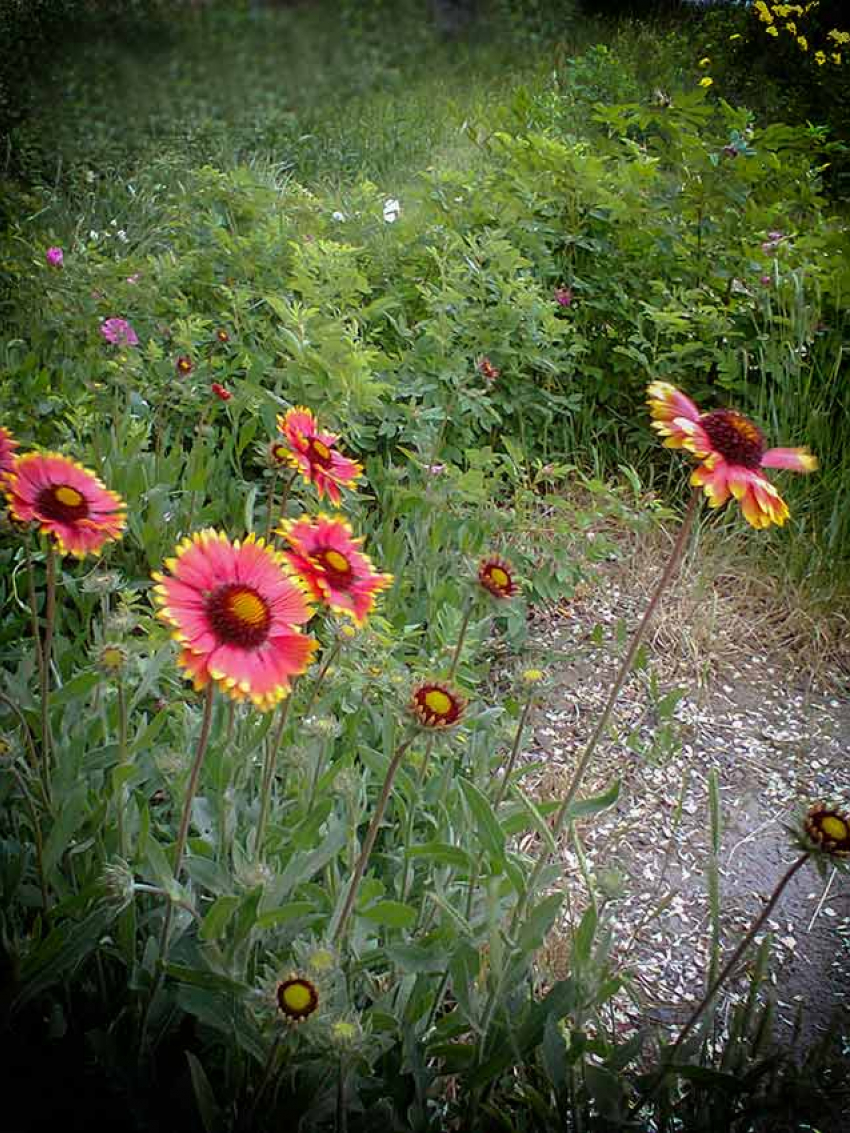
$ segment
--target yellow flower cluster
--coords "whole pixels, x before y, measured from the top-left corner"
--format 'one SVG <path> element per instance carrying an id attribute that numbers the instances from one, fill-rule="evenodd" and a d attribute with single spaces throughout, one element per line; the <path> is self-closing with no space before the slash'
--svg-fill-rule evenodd
<path id="1" fill-rule="evenodd" d="M 818 0 L 811 0 L 806 5 L 779 3 L 770 3 L 765 0 L 756 0 L 754 10 L 766 33 L 774 38 L 779 38 L 780 27 L 777 21 L 784 21 L 783 29 L 793 37 L 801 51 L 808 52 L 809 44 L 807 36 L 799 29 L 796 21 L 790 17 L 805 17 L 810 11 L 818 6 Z M 850 45 L 850 32 L 833 29 L 827 33 L 827 39 L 832 41 L 831 46 Z M 823 66 L 827 61 L 826 51 L 817 50 L 813 57 L 818 67 Z M 830 51 L 829 60 L 836 65 L 840 65 L 843 57 L 839 51 Z"/>

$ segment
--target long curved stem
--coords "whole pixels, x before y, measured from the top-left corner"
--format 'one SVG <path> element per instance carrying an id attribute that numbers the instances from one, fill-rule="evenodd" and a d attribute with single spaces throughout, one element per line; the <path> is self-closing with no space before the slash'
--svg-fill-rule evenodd
<path id="1" fill-rule="evenodd" d="M 573 773 L 568 789 L 553 820 L 553 836 L 556 840 L 562 832 L 568 819 L 570 808 L 577 794 L 588 766 L 603 735 L 620 692 L 631 670 L 648 626 L 664 591 L 679 565 L 696 516 L 701 496 L 700 489 L 694 489 L 667 563 L 648 603 L 642 618 L 633 636 L 626 654 L 617 673 L 604 708 L 588 741 L 583 754 Z M 546 864 L 546 854 L 541 854 L 530 877 L 525 898 L 519 901 L 514 913 L 513 926 L 517 924 Z"/>
<path id="2" fill-rule="evenodd" d="M 126 834 L 124 820 L 124 811 L 126 803 L 126 789 L 123 777 L 123 770 L 126 762 L 127 750 L 127 713 L 126 696 L 123 681 L 119 675 L 117 682 L 118 738 L 118 769 L 121 776 L 121 781 L 119 785 L 117 803 L 117 826 L 120 858 L 127 859 Z"/>
<path id="3" fill-rule="evenodd" d="M 46 578 L 45 621 L 43 645 L 43 666 L 41 708 L 42 750 L 43 769 L 47 791 L 49 796 L 50 768 L 52 741 L 49 711 L 50 685 L 50 672 L 55 614 L 56 574 L 56 560 L 52 545 L 48 545 L 46 556 Z"/>
<path id="4" fill-rule="evenodd" d="M 379 798 L 362 847 L 360 856 L 356 865 L 341 914 L 332 934 L 332 940 L 335 945 L 341 940 L 354 905 L 357 892 L 376 840 L 379 827 L 383 818 L 396 773 L 403 757 L 410 743 L 409 739 L 402 742 L 397 749 L 390 763 Z"/>
<path id="5" fill-rule="evenodd" d="M 12 765 L 10 769 L 26 802 L 33 827 L 33 833 L 36 855 L 36 862 L 42 901 L 45 923 L 49 929 L 50 923 L 50 908 L 47 882 L 44 864 L 44 845 L 42 833 L 37 811 L 28 787 L 19 771 Z"/>
<path id="6" fill-rule="evenodd" d="M 255 838 L 254 855 L 257 860 L 261 856 L 269 810 L 271 791 L 277 758 L 287 723 L 294 694 L 294 687 L 290 687 L 290 692 L 280 711 L 276 730 L 272 739 L 266 748 L 261 786 L 261 795 L 260 810 Z"/>
<path id="7" fill-rule="evenodd" d="M 534 695 L 530 695 L 523 708 L 517 727 L 511 752 L 504 771 L 502 780 L 494 804 L 494 809 L 498 809 L 505 796 L 518 755 L 522 737 L 534 699 Z"/>
<path id="8" fill-rule="evenodd" d="M 173 877 L 175 882 L 179 882 L 191 819 L 191 812 L 209 739 L 212 719 L 214 685 L 211 680 L 206 691 L 201 726 L 195 755 L 190 772 L 176 844 Z M 150 1011 L 162 980 L 167 959 L 174 905 L 180 901 L 169 893 L 159 943 L 158 966 L 143 1013 L 140 1026 L 140 1056 L 143 1052 Z"/>
<path id="9" fill-rule="evenodd" d="M 474 598 L 469 598 L 459 632 L 448 674 L 448 678 L 450 681 L 454 679 L 461 656 L 462 650 L 469 625 L 475 602 Z"/>

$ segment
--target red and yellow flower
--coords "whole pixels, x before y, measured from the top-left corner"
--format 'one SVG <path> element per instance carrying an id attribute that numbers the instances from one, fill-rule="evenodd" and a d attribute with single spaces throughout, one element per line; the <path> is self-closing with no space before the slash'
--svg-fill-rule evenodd
<path id="1" fill-rule="evenodd" d="M 69 554 L 82 558 L 91 553 L 99 553 L 106 542 L 119 539 L 126 525 L 126 504 L 119 495 L 107 489 L 96 475 L 74 460 L 54 452 L 31 452 L 15 458 L 11 471 L 6 474 L 4 488 L 12 518 L 23 523 L 36 522 L 41 532 L 53 538 L 62 554 Z"/>
<path id="2" fill-rule="evenodd" d="M 503 558 L 493 555 L 483 559 L 479 565 L 478 574 L 478 582 L 494 597 L 501 600 L 512 598 L 519 592 L 519 587 L 515 580 L 512 565 Z"/>
<path id="3" fill-rule="evenodd" d="M 165 563 L 171 575 L 155 574 L 154 598 L 158 617 L 172 627 L 174 639 L 183 646 L 178 661 L 199 691 L 212 680 L 234 700 L 249 700 L 261 710 L 271 709 L 289 693 L 292 678 L 308 669 L 319 643 L 297 628 L 308 621 L 313 611 L 298 582 L 287 574 L 282 555 L 251 534 L 244 542 L 232 542 L 225 534 L 209 529 L 193 534 L 178 546 L 176 556 Z"/>
<path id="4" fill-rule="evenodd" d="M 282 553 L 293 570 L 304 582 L 314 598 L 336 612 L 350 616 L 357 626 L 362 626 L 374 607 L 376 595 L 392 583 L 392 575 L 375 571 L 372 561 L 361 551 L 362 537 L 355 538 L 349 525 L 342 519 L 320 514 L 316 517 L 306 517 L 283 523 L 278 531 L 287 541 L 292 549 Z"/>
<path id="5" fill-rule="evenodd" d="M 839 858 L 850 858 L 850 815 L 845 811 L 820 802 L 810 808 L 804 819 L 804 829 L 810 843 L 816 849 Z"/>
<path id="6" fill-rule="evenodd" d="M 319 431 L 316 419 L 310 410 L 303 407 L 294 407 L 285 414 L 278 417 L 278 427 L 284 438 L 288 448 L 288 462 L 301 472 L 304 483 L 314 483 L 320 500 L 326 493 L 335 505 L 339 504 L 341 496 L 340 487 L 351 488 L 362 473 L 362 466 L 345 456 L 335 447 L 338 439 L 338 434 Z"/>
<path id="7" fill-rule="evenodd" d="M 294 974 L 278 983 L 275 992 L 275 998 L 278 1011 L 288 1020 L 294 1023 L 301 1022 L 317 1011 L 319 1004 L 319 994 L 316 985 L 305 977 Z"/>
<path id="8" fill-rule="evenodd" d="M 18 447 L 18 442 L 9 431 L 4 428 L 0 427 L 0 480 L 5 473 L 11 472 L 14 466 L 15 458 L 15 451 Z"/>
<path id="9" fill-rule="evenodd" d="M 732 496 L 739 502 L 745 519 L 756 529 L 766 528 L 772 523 L 782 526 L 789 515 L 788 507 L 761 469 L 776 468 L 809 473 L 817 468 L 817 459 L 805 448 L 766 448 L 764 435 L 755 424 L 737 410 L 719 409 L 703 414 L 689 398 L 667 382 L 655 381 L 648 388 L 652 426 L 663 438 L 665 447 L 683 449 L 701 462 L 691 475 L 691 485 L 702 488 L 712 508 L 721 508 Z"/>
<path id="10" fill-rule="evenodd" d="M 413 691 L 410 703 L 410 710 L 416 717 L 421 725 L 427 728 L 448 728 L 460 722 L 468 701 L 449 685 L 442 682 L 429 681 L 418 685 Z"/>

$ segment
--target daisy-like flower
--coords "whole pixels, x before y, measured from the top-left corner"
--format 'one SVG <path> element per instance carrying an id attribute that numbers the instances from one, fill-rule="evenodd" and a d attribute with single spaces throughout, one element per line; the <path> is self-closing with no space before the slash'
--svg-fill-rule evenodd
<path id="1" fill-rule="evenodd" d="M 369 558 L 361 552 L 362 537 L 354 537 L 351 527 L 342 519 L 319 514 L 316 518 L 305 517 L 282 524 L 278 531 L 287 541 L 292 549 L 282 553 L 292 568 L 304 582 L 314 598 L 336 612 L 350 616 L 357 626 L 362 626 L 374 607 L 376 594 L 392 584 L 392 575 L 377 572 Z"/>
<path id="2" fill-rule="evenodd" d="M 176 369 L 181 376 L 189 376 L 193 371 L 194 367 L 190 356 L 182 355 L 177 357 L 176 364 L 175 362 Z"/>
<path id="3" fill-rule="evenodd" d="M 485 356 L 480 359 L 478 363 L 478 369 L 485 380 L 491 383 L 495 382 L 500 377 L 500 370 L 491 362 L 489 358 Z"/>
<path id="4" fill-rule="evenodd" d="M 821 802 L 811 807 L 804 819 L 804 830 L 810 842 L 819 850 L 839 858 L 850 858 L 850 816 L 844 811 Z"/>
<path id="5" fill-rule="evenodd" d="M 261 710 L 271 709 L 289 693 L 292 678 L 308 669 L 319 643 L 297 628 L 308 621 L 313 611 L 297 582 L 285 573 L 283 556 L 252 534 L 243 542 L 231 542 L 226 535 L 207 528 L 182 541 L 174 558 L 165 561 L 171 576 L 154 573 L 154 596 L 158 617 L 173 628 L 173 637 L 183 646 L 178 661 L 198 691 L 213 680 L 234 700 L 248 699 Z"/>
<path id="6" fill-rule="evenodd" d="M 0 426 L 0 483 L 4 474 L 12 471 L 15 460 L 15 451 L 18 447 L 18 442 L 9 431 Z"/>
<path id="7" fill-rule="evenodd" d="M 228 343 L 230 338 L 229 334 L 227 330 L 223 328 L 220 328 L 215 331 L 217 340 L 221 343 L 224 344 Z"/>
<path id="8" fill-rule="evenodd" d="M 278 428 L 284 437 L 289 449 L 288 461 L 301 472 L 304 483 L 315 483 L 319 500 L 326 494 L 335 505 L 339 505 L 341 496 L 340 487 L 351 487 L 362 473 L 362 467 L 356 462 L 342 455 L 336 448 L 337 434 L 319 431 L 316 419 L 310 410 L 299 406 L 278 417 Z"/>
<path id="9" fill-rule="evenodd" d="M 514 578 L 513 569 L 510 563 L 498 556 L 493 555 L 485 558 L 481 561 L 478 571 L 478 580 L 481 586 L 485 589 L 494 597 L 501 600 L 512 598 L 519 592 L 519 587 Z"/>
<path id="10" fill-rule="evenodd" d="M 410 710 L 416 717 L 421 725 L 427 728 L 448 728 L 459 722 L 467 705 L 467 700 L 449 685 L 441 682 L 428 681 L 418 685 L 413 691 L 410 703 Z"/>
<path id="11" fill-rule="evenodd" d="M 720 508 L 732 496 L 740 503 L 744 517 L 753 528 L 762 529 L 772 524 L 783 525 L 789 514 L 786 504 L 763 472 L 762 468 L 776 468 L 809 473 L 817 468 L 817 459 L 805 448 L 780 448 L 766 449 L 764 436 L 757 426 L 737 410 L 719 409 L 703 414 L 690 399 L 667 382 L 656 381 L 648 387 L 652 426 L 663 438 L 665 447 L 684 449 L 701 462 L 691 475 L 691 485 L 702 488 L 712 508 Z"/>
<path id="12" fill-rule="evenodd" d="M 36 522 L 43 533 L 53 538 L 62 554 L 69 554 L 81 558 L 90 553 L 99 553 L 105 543 L 120 538 L 126 523 L 126 505 L 121 497 L 107 488 L 95 474 L 70 458 L 54 452 L 33 452 L 16 458 L 12 470 L 6 475 L 4 488 L 12 518 L 23 523 Z"/>
<path id="13" fill-rule="evenodd" d="M 289 464 L 290 451 L 287 445 L 282 441 L 272 441 L 268 448 L 268 460 L 270 465 L 274 468 L 279 468 Z"/>
<path id="14" fill-rule="evenodd" d="M 100 327 L 101 334 L 110 344 L 122 346 L 137 346 L 139 341 L 134 330 L 128 321 L 122 318 L 110 318 L 105 320 Z"/>
<path id="15" fill-rule="evenodd" d="M 315 984 L 305 977 L 293 973 L 286 979 L 278 983 L 275 993 L 276 1002 L 278 1010 L 288 1021 L 295 1023 L 301 1022 L 317 1011 L 319 1004 L 319 993 Z"/>

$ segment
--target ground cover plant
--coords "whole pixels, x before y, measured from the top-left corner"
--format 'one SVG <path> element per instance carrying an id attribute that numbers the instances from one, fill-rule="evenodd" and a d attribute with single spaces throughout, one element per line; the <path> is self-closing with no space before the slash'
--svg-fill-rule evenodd
<path id="1" fill-rule="evenodd" d="M 350 137 L 326 106 L 288 106 L 275 93 L 273 45 L 259 58 L 254 102 L 223 85 L 220 116 L 207 120 L 197 78 L 228 57 L 241 69 L 256 43 L 294 35 L 327 85 L 347 42 L 320 37 L 323 13 L 207 14 L 186 33 L 202 50 L 173 59 L 180 96 L 197 104 L 166 138 L 156 109 L 138 146 L 109 126 L 74 157 L 75 112 L 49 126 L 35 115 L 17 136 L 22 153 L 3 243 L 6 315 L 0 444 L 4 493 L 0 716 L 3 733 L 2 895 L 5 1023 L 17 1036 L 14 1100 L 33 1129 L 65 1112 L 65 1092 L 32 1100 L 35 1051 L 40 1075 L 80 1093 L 79 1126 L 100 1112 L 142 1128 L 462 1129 L 767 1128 L 823 1115 L 821 1051 L 804 1064 L 770 1048 L 769 945 L 752 945 L 798 870 L 843 868 L 850 850 L 850 820 L 837 799 L 804 798 L 789 837 L 796 855 L 750 927 L 723 955 L 718 919 L 719 790 L 710 782 L 714 943 L 702 998 L 675 1029 L 619 1031 L 608 1017 L 612 999 L 635 990 L 611 954 L 618 918 L 585 869 L 589 903 L 570 933 L 568 971 L 551 979 L 535 960 L 576 887 L 555 852 L 618 802 L 618 779 L 585 791 L 623 682 L 641 659 L 646 629 L 701 522 L 737 540 L 744 526 L 797 575 L 829 565 L 833 595 L 846 570 L 847 398 L 842 372 L 847 233 L 821 183 L 829 143 L 819 131 L 763 121 L 719 98 L 690 58 L 669 86 L 647 85 L 625 42 L 566 53 L 520 71 L 511 90 L 460 76 L 511 54 L 504 42 L 445 45 L 444 119 L 420 105 L 431 86 L 415 55 L 439 39 L 412 14 L 403 50 L 390 51 L 384 5 L 342 7 L 341 25 L 366 52 L 339 84 L 360 124 Z M 524 787 L 526 730 L 546 688 L 547 656 L 528 647 L 528 612 L 572 595 L 610 550 L 600 527 L 613 515 L 641 533 L 684 515 L 636 632 L 622 643 L 609 695 L 558 799 L 540 802 Z M 751 994 L 722 1026 L 713 1010 L 725 983 L 753 952 Z M 73 65 L 52 81 L 79 83 L 80 106 L 114 97 L 100 72 L 87 88 Z M 547 43 L 540 20 L 516 25 L 524 43 Z M 620 465 L 627 487 L 604 481 Z M 398 98 L 369 92 L 388 81 Z"/>

